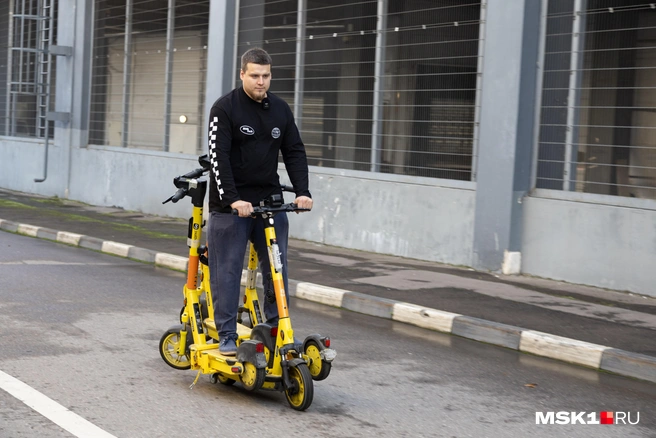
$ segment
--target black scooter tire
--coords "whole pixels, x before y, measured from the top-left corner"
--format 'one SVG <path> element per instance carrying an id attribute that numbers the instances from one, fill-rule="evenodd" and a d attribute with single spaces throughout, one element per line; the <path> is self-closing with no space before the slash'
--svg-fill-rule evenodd
<path id="1" fill-rule="evenodd" d="M 306 410 L 311 404 L 313 400 L 313 380 L 307 365 L 306 363 L 298 363 L 289 367 L 289 377 L 295 387 L 285 389 L 285 395 L 290 406 L 294 409 L 300 411 Z"/>

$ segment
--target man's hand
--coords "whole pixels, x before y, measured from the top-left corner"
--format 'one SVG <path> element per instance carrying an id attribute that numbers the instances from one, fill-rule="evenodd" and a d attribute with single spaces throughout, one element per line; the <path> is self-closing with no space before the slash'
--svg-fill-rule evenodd
<path id="1" fill-rule="evenodd" d="M 239 200 L 240 201 L 236 201 L 231 204 L 231 208 L 235 209 L 239 212 L 239 217 L 250 217 L 251 213 L 254 211 L 251 203 L 245 201 Z"/>
<path id="2" fill-rule="evenodd" d="M 300 196 L 295 199 L 294 203 L 296 204 L 298 208 L 311 209 L 313 205 L 313 203 L 312 199 L 306 196 Z M 300 211 L 295 212 L 300 214 Z"/>

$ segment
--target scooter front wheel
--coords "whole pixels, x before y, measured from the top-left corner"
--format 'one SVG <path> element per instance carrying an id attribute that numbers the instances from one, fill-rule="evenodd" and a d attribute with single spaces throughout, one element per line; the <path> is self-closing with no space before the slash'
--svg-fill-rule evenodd
<path id="1" fill-rule="evenodd" d="M 300 363 L 289 367 L 289 379 L 291 380 L 293 387 L 285 389 L 285 394 L 288 402 L 291 407 L 296 410 L 303 411 L 307 409 L 311 404 L 313 400 L 313 383 L 312 376 L 306 363 Z"/>
<path id="2" fill-rule="evenodd" d="M 178 352 L 179 343 L 181 342 L 180 331 L 172 328 L 167 330 L 161 338 L 159 344 L 159 349 L 162 359 L 170 366 L 176 369 L 183 370 L 190 369 L 191 366 L 189 354 L 181 355 Z"/>

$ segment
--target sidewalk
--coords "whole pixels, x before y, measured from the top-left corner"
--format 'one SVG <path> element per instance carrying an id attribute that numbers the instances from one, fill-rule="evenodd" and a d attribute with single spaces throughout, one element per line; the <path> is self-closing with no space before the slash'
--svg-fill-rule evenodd
<path id="1" fill-rule="evenodd" d="M 289 248 L 290 295 L 367 314 L 403 322 L 529 353 L 656 382 L 656 298 L 521 276 L 502 276 L 434 263 L 339 248 L 291 239 Z M 0 189 L 0 229 L 110 253 L 181 270 L 185 270 L 187 220 L 154 216 L 113 208 L 89 206 L 78 202 L 27 194 Z"/>

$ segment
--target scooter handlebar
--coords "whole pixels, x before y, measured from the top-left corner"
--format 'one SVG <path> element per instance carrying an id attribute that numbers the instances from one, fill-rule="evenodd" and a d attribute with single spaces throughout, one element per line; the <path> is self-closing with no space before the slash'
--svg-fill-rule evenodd
<path id="1" fill-rule="evenodd" d="M 195 179 L 200 177 L 208 170 L 203 168 L 202 168 L 198 168 L 182 176 L 182 178 L 193 179 Z"/>
<path id="2" fill-rule="evenodd" d="M 187 193 L 187 189 L 181 188 L 176 191 L 177 192 L 162 203 L 165 204 L 171 201 L 174 203 L 176 203 L 181 199 L 185 197 Z"/>
<path id="3" fill-rule="evenodd" d="M 253 206 L 253 212 L 251 213 L 251 217 L 255 217 L 262 214 L 274 213 L 287 212 L 295 212 L 310 211 L 311 209 L 304 208 L 300 208 L 294 203 L 290 203 L 286 204 L 283 204 L 277 207 L 259 206 Z M 238 215 L 239 213 L 237 209 L 232 209 L 232 215 Z"/>
<path id="4" fill-rule="evenodd" d="M 190 180 L 198 179 L 210 170 L 211 164 L 208 155 L 206 154 L 199 157 L 198 161 L 202 167 L 196 169 L 178 177 L 174 178 L 174 183 L 178 189 L 176 193 L 162 203 L 165 204 L 171 201 L 171 202 L 175 203 L 186 196 L 189 192 L 189 184 Z M 253 216 L 260 214 L 296 211 L 309 211 L 308 209 L 304 209 L 285 207 L 293 204 L 283 204 L 283 206 L 277 207 L 255 207 L 256 210 L 253 212 Z M 294 187 L 287 185 L 281 185 L 281 190 L 285 192 L 295 192 Z M 235 209 L 232 214 L 238 214 Z M 184 185 L 187 187 L 180 187 Z"/>

